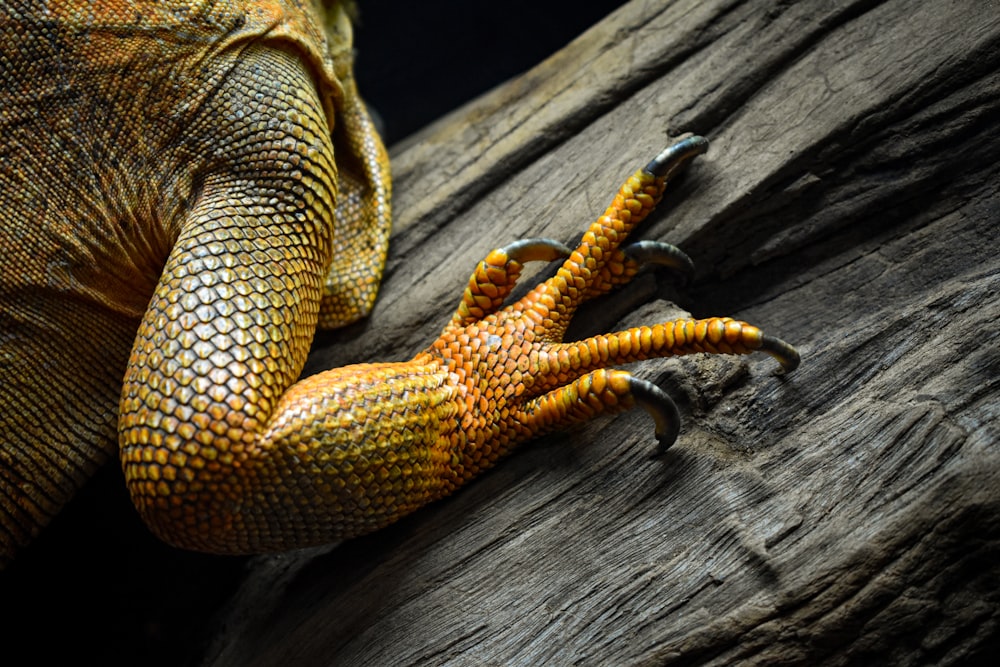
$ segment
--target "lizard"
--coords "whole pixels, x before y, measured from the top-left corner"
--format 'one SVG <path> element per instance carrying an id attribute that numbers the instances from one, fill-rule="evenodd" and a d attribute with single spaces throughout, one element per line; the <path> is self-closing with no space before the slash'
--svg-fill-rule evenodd
<path id="1" fill-rule="evenodd" d="M 152 532 L 174 546 L 215 553 L 243 554 L 305 547 L 369 533 L 451 493 L 527 439 L 638 405 L 652 414 L 660 451 L 675 442 L 681 417 L 666 391 L 613 365 L 676 354 L 768 352 L 789 372 L 800 363 L 795 348 L 749 324 L 727 318 L 683 319 L 563 343 L 566 328 L 580 304 L 627 284 L 649 262 L 690 272 L 691 260 L 673 245 L 625 239 L 658 203 L 671 176 L 708 146 L 701 136 L 682 137 L 627 180 L 604 213 L 588 228 L 575 248 L 547 239 L 524 239 L 496 249 L 476 266 L 450 322 L 430 345 L 408 362 L 357 364 L 298 379 L 315 330 L 345 324 L 369 315 L 377 290 L 390 233 L 391 193 L 388 158 L 355 87 L 349 10 L 340 2 L 218 0 L 89 4 L 84 2 L 2 2 L 0 76 L 0 250 L 0 566 L 31 541 L 95 470 L 117 454 L 134 504 Z M 508 304 L 524 263 L 561 261 L 556 273 Z"/>

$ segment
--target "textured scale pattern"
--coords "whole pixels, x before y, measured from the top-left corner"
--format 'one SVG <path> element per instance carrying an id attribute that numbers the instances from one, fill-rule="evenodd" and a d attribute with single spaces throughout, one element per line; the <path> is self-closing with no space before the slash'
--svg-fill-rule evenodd
<path id="1" fill-rule="evenodd" d="M 183 477 L 203 466 L 214 473 L 213 489 L 225 488 L 225 477 L 300 370 L 320 314 L 326 327 L 350 322 L 369 312 L 380 280 L 390 225 L 388 159 L 353 84 L 351 26 L 340 3 L 303 1 L 101 1 L 0 1 L 0 427 L 0 567 L 29 542 L 89 477 L 118 451 L 118 440 L 156 443 L 170 453 L 158 472 Z"/>
<path id="2" fill-rule="evenodd" d="M 663 391 L 610 365 L 677 354 L 770 352 L 790 371 L 799 362 L 795 349 L 748 324 L 724 318 L 670 322 L 564 343 L 565 331 L 579 304 L 628 282 L 647 261 L 685 269 L 691 261 L 669 244 L 624 242 L 659 201 L 669 176 L 708 145 L 696 136 L 677 143 L 627 180 L 607 209 L 572 250 L 550 239 L 520 241 L 494 251 L 476 267 L 452 321 L 429 347 L 409 362 L 355 365 L 297 380 L 317 324 L 334 325 L 358 318 L 370 309 L 382 268 L 389 229 L 388 161 L 354 88 L 350 72 L 350 28 L 339 6 L 290 1 L 242 6 L 227 2 L 123 3 L 4 3 L 0 42 L 18 47 L 0 52 L 0 212 L 0 325 L 0 564 L 33 537 L 117 446 L 135 507 L 156 534 L 179 547 L 236 554 L 299 547 L 371 532 L 458 488 L 519 444 L 536 435 L 639 404 L 653 415 L 661 447 L 670 446 L 679 431 L 677 410 Z M 558 272 L 513 303 L 505 305 L 526 262 L 562 260 Z"/>
<path id="3" fill-rule="evenodd" d="M 279 549 L 360 535 L 384 526 L 427 503 L 451 493 L 522 442 L 542 433 L 641 404 L 652 412 L 664 448 L 676 437 L 678 417 L 670 399 L 656 387 L 606 366 L 662 356 L 695 353 L 745 354 L 761 348 L 773 354 L 790 370 L 798 363 L 794 350 L 750 325 L 725 318 L 668 322 L 568 343 L 560 341 L 578 305 L 634 277 L 639 264 L 622 245 L 630 231 L 647 216 L 662 196 L 667 175 L 707 146 L 701 137 L 676 143 L 662 158 L 662 175 L 641 169 L 625 183 L 606 212 L 589 229 L 573 252 L 550 240 L 524 241 L 494 251 L 476 268 L 453 319 L 427 350 L 408 362 L 358 365 L 327 371 L 297 382 L 280 396 L 259 395 L 251 419 L 242 419 L 250 410 L 233 388 L 246 386 L 220 365 L 231 362 L 211 341 L 227 318 L 205 318 L 204 369 L 190 376 L 204 385 L 179 407 L 191 418 L 163 420 L 162 403 L 178 408 L 168 397 L 154 396 L 152 387 L 168 385 L 179 377 L 176 365 L 126 381 L 126 394 L 134 390 L 134 403 L 123 402 L 121 433 L 126 474 L 137 506 L 157 533 L 172 542 L 196 549 L 235 551 Z M 504 306 L 525 261 L 554 259 L 566 257 L 558 272 L 515 303 Z M 668 265 L 680 252 L 662 243 L 644 255 L 661 257 Z M 152 349 L 162 360 L 159 326 L 152 326 Z M 133 356 L 131 372 L 146 365 Z M 200 338 L 188 335 L 196 348 Z"/>

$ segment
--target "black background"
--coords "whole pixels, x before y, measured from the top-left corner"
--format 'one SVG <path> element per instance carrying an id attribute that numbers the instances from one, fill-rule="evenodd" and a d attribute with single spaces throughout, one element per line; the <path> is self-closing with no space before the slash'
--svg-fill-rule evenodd
<path id="1" fill-rule="evenodd" d="M 624 4 L 621 0 L 603 0 L 588 2 L 545 2 L 518 0 L 503 2 L 457 2 L 453 0 L 436 0 L 428 2 L 404 2 L 384 0 L 371 0 L 361 3 L 360 25 L 356 29 L 357 64 L 356 73 L 363 96 L 384 120 L 386 143 L 390 145 L 447 112 L 508 79 L 525 71 L 562 47 L 616 8 Z"/>

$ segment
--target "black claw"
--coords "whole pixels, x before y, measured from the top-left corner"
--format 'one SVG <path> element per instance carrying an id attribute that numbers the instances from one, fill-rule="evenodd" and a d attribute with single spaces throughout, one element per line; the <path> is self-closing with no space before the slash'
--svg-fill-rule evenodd
<path id="1" fill-rule="evenodd" d="M 799 366 L 801 359 L 800 355 L 794 347 L 782 340 L 765 334 L 762 338 L 761 350 L 769 354 L 777 360 L 780 364 L 784 373 L 789 373 L 795 370 Z"/>
<path id="2" fill-rule="evenodd" d="M 684 284 L 694 275 L 695 265 L 688 255 L 675 246 L 665 243 L 653 241 L 638 241 L 627 246 L 623 249 L 626 255 L 641 264 L 654 264 L 666 267 L 678 273 Z"/>
<path id="3" fill-rule="evenodd" d="M 688 160 L 707 151 L 709 142 L 703 137 L 696 135 L 691 135 L 674 143 L 659 154 L 645 167 L 645 171 L 657 176 L 666 178 L 677 168 Z"/>
<path id="4" fill-rule="evenodd" d="M 680 432 L 681 418 L 677 406 L 667 393 L 654 384 L 631 376 L 629 390 L 638 405 L 644 408 L 654 419 L 657 444 L 655 455 L 661 455 L 674 444 Z"/>

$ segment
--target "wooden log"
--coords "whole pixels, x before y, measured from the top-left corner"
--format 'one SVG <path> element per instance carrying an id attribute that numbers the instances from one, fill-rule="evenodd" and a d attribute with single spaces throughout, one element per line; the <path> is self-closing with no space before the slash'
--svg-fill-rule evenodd
<path id="1" fill-rule="evenodd" d="M 669 191 L 660 214 L 641 234 L 682 246 L 699 266 L 695 282 L 680 290 L 655 273 L 579 316 L 578 335 L 673 317 L 679 306 L 698 315 L 730 314 L 753 322 L 799 346 L 804 358 L 798 373 L 776 378 L 770 359 L 688 358 L 641 364 L 636 371 L 677 397 L 686 423 L 678 443 L 663 460 L 651 460 L 652 425 L 640 410 L 531 444 L 459 493 L 373 536 L 310 552 L 257 559 L 205 660 L 205 665 L 670 664 L 869 662 L 900 664 L 985 661 L 1000 643 L 1000 298 L 1000 165 L 1000 15 L 995 2 L 811 1 L 778 4 L 719 1 L 636 2 L 623 7 L 542 65 L 445 118 L 394 151 L 397 223 L 385 285 L 372 319 L 342 334 L 323 337 L 310 365 L 315 370 L 363 359 L 405 359 L 430 342 L 450 315 L 470 270 L 491 248 L 521 237 L 544 236 L 571 242 L 604 206 L 621 180 L 682 130 L 709 136 L 712 149 Z"/>

